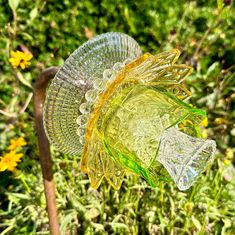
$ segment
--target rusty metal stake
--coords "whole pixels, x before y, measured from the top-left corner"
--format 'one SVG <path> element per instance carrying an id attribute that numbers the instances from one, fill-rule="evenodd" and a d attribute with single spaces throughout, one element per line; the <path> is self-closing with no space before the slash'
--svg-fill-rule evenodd
<path id="1" fill-rule="evenodd" d="M 60 235 L 56 203 L 55 186 L 53 180 L 52 165 L 52 161 L 50 151 L 50 146 L 44 130 L 43 123 L 43 106 L 46 94 L 46 88 L 48 83 L 55 75 L 59 68 L 57 67 L 50 67 L 42 72 L 39 76 L 37 80 L 34 85 L 34 105 L 35 119 L 36 129 L 38 136 L 39 147 L 40 155 L 40 159 L 43 177 L 44 189 L 46 200 L 47 209 L 49 220 L 50 231 L 52 235 Z"/>

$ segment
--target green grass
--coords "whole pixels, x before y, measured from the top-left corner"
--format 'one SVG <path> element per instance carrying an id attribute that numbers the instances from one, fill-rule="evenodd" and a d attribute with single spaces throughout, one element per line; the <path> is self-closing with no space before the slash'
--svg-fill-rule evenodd
<path id="1" fill-rule="evenodd" d="M 218 150 L 213 164 L 191 189 L 181 193 L 173 183 L 162 182 L 154 189 L 148 186 L 144 180 L 134 175 L 128 175 L 125 179 L 120 191 L 114 191 L 105 181 L 97 191 L 91 189 L 86 175 L 82 174 L 78 168 L 79 156 L 65 156 L 53 149 L 54 173 L 57 189 L 57 204 L 60 218 L 61 234 L 201 234 L 235 234 L 235 179 L 234 175 L 235 129 L 235 74 L 234 39 L 235 11 L 234 2 L 226 0 L 210 1 L 203 0 L 197 1 L 112 1 L 104 0 L 99 4 L 94 1 L 57 1 L 21 0 L 16 8 L 17 0 L 11 0 L 0 5 L 0 156 L 6 152 L 11 139 L 24 136 L 28 144 L 23 148 L 24 156 L 18 167 L 18 176 L 6 171 L 0 173 L 0 234 L 49 234 L 48 222 L 46 213 L 36 134 L 35 136 L 31 85 L 43 69 L 53 65 L 59 66 L 79 46 L 91 36 L 110 31 L 119 31 L 127 33 L 138 41 L 145 52 L 155 53 L 172 48 L 177 48 L 183 51 L 179 61 L 194 66 L 193 74 L 187 79 L 187 84 L 192 93 L 191 103 L 208 112 L 209 124 L 207 130 L 208 138 L 216 139 Z M 29 50 L 35 55 L 30 66 L 27 70 L 13 69 L 9 62 L 10 51 L 24 48 Z"/>

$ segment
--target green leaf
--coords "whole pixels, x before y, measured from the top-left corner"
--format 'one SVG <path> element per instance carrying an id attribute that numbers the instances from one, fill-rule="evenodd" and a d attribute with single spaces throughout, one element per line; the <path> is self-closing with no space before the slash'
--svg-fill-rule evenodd
<path id="1" fill-rule="evenodd" d="M 38 11 L 37 7 L 36 7 L 32 9 L 29 14 L 30 18 L 31 21 L 35 19 L 37 17 Z"/>
<path id="2" fill-rule="evenodd" d="M 88 211 L 86 212 L 85 217 L 90 220 L 99 216 L 100 214 L 100 212 L 97 208 L 93 207 Z"/>
<path id="3" fill-rule="evenodd" d="M 11 9 L 14 11 L 16 10 L 19 4 L 19 0 L 8 0 L 8 3 Z"/>
<path id="4" fill-rule="evenodd" d="M 69 228 L 74 222 L 75 220 L 76 222 L 77 212 L 77 211 L 73 209 L 69 209 L 71 210 L 67 210 L 65 214 L 61 220 L 60 230 L 62 234 L 66 234 L 64 233 L 68 230 L 68 226 Z"/>
<path id="5" fill-rule="evenodd" d="M 192 221 L 196 228 L 200 231 L 201 229 L 201 222 L 200 224 L 199 220 L 197 220 L 193 215 L 192 217 Z"/>
<path id="6" fill-rule="evenodd" d="M 217 76 L 220 71 L 220 65 L 218 61 L 215 62 L 211 65 L 210 66 L 207 71 L 207 72 L 206 76 L 207 80 L 215 80 L 213 79 Z"/>
<path id="7" fill-rule="evenodd" d="M 97 223 L 91 222 L 91 224 L 96 230 L 103 231 L 105 230 L 103 225 L 99 223 Z"/>
<path id="8" fill-rule="evenodd" d="M 122 223 L 114 222 L 116 223 L 112 222 L 109 224 L 111 225 L 113 229 L 125 229 L 127 232 L 129 230 L 128 226 L 126 224 Z"/>

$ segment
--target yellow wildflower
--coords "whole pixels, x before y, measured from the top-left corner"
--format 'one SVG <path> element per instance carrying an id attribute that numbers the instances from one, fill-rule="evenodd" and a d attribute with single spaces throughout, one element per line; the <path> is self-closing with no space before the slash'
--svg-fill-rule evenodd
<path id="1" fill-rule="evenodd" d="M 233 160 L 234 152 L 232 148 L 227 148 L 225 152 L 225 157 L 226 157 L 224 161 L 225 164 L 227 165 L 231 164 L 232 160 Z"/>
<path id="2" fill-rule="evenodd" d="M 209 126 L 208 125 L 208 118 L 207 117 L 204 119 L 203 120 L 200 124 L 205 127 Z"/>
<path id="3" fill-rule="evenodd" d="M 8 170 L 13 172 L 15 169 L 18 163 L 19 162 L 20 162 L 23 155 L 22 153 L 16 153 L 16 151 L 10 151 L 10 152 L 6 154 L 2 157 L 0 157 L 0 171 L 3 171 Z"/>
<path id="4" fill-rule="evenodd" d="M 9 60 L 13 67 L 16 68 L 20 66 L 23 69 L 27 68 L 30 64 L 29 60 L 30 61 L 32 59 L 33 55 L 27 52 L 22 52 L 17 50 L 16 52 L 12 51 L 11 52 L 11 58 Z"/>
<path id="5" fill-rule="evenodd" d="M 227 148 L 225 154 L 228 160 L 229 158 L 230 160 L 233 159 L 234 153 L 233 149 L 231 148 Z"/>
<path id="6" fill-rule="evenodd" d="M 10 140 L 10 144 L 8 148 L 6 149 L 11 150 L 16 150 L 17 147 L 21 147 L 26 145 L 27 144 L 24 138 L 22 137 L 18 137 L 20 138 Z"/>

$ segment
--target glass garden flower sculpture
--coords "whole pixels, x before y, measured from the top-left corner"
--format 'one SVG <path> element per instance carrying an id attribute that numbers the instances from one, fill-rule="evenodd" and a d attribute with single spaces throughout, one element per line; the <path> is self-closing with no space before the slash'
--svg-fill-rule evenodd
<path id="1" fill-rule="evenodd" d="M 148 53 L 143 55 L 138 43 L 130 37 L 122 33 L 106 33 L 89 40 L 70 55 L 56 75 L 48 89 L 44 109 L 44 124 L 47 135 L 51 143 L 58 147 L 58 149 L 68 154 L 81 155 L 81 170 L 88 174 L 92 188 L 98 188 L 104 177 L 115 189 L 119 189 L 121 185 L 126 172 L 132 172 L 142 176 L 152 187 L 156 186 L 159 180 L 171 177 L 180 190 L 188 189 L 195 181 L 211 160 L 216 148 L 215 141 L 200 138 L 200 123 L 206 118 L 206 113 L 189 105 L 184 101 L 189 98 L 190 93 L 182 82 L 191 72 L 191 66 L 174 64 L 180 55 L 179 51 L 175 49 L 155 55 Z"/>

